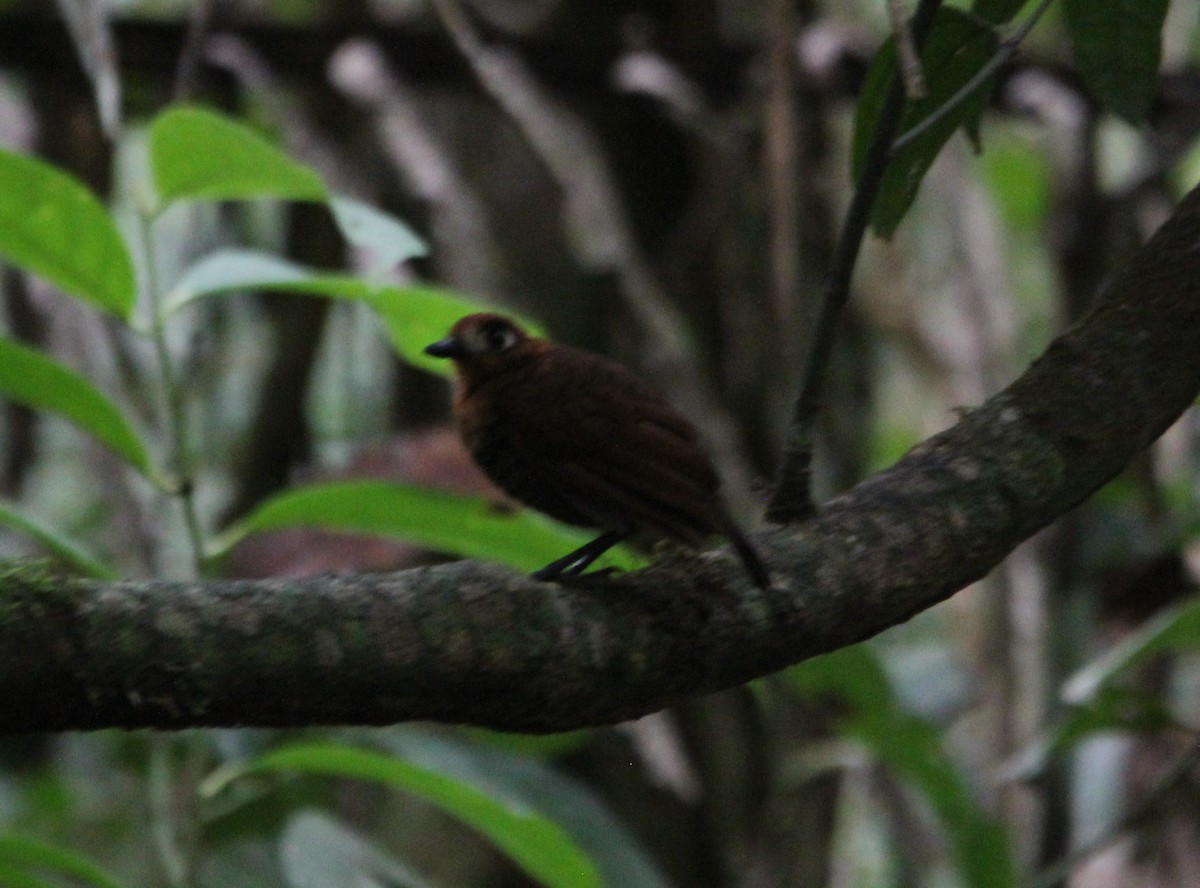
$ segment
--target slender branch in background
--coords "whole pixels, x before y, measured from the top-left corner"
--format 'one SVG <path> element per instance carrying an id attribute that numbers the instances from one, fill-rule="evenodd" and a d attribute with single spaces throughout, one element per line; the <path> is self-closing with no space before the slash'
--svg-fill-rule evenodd
<path id="1" fill-rule="evenodd" d="M 815 513 L 811 489 L 812 455 L 815 421 L 821 406 L 821 390 L 839 321 L 849 298 L 851 281 L 859 252 L 869 224 L 872 208 L 890 158 L 893 140 L 900 126 L 905 106 L 905 92 L 899 75 L 893 77 L 882 106 L 857 187 L 844 221 L 823 293 L 812 344 L 784 450 L 782 467 L 776 489 L 765 515 L 770 522 L 785 523 L 805 520 Z M 942 0 L 921 0 L 911 22 L 911 32 L 916 45 L 924 43 Z"/>
<path id="2" fill-rule="evenodd" d="M 1157 810 L 1167 797 L 1183 787 L 1195 768 L 1200 764 L 1200 739 L 1194 739 L 1187 751 L 1179 755 L 1141 799 L 1092 841 L 1075 849 L 1037 874 L 1026 884 L 1026 888 L 1051 888 L 1064 883 L 1078 865 L 1106 849 L 1132 830 L 1140 826 Z"/>
<path id="3" fill-rule="evenodd" d="M 763 159 L 769 220 L 770 302 L 773 312 L 773 320 L 782 334 L 795 328 L 797 321 L 796 301 L 799 273 L 799 222 L 797 147 L 795 49 L 798 24 L 794 0 L 773 0 L 766 8 L 764 23 L 767 29 L 767 57 L 769 74 L 764 107 Z"/>
<path id="4" fill-rule="evenodd" d="M 902 0 L 888 0 L 887 7 L 892 34 L 896 42 L 899 68 L 907 99 L 914 101 L 925 98 L 928 93 L 915 42 L 906 17 Z"/>
<path id="5" fill-rule="evenodd" d="M 195 89 L 204 43 L 209 34 L 212 18 L 213 0 L 193 0 L 186 33 L 186 38 L 177 63 L 173 87 L 173 96 L 176 101 L 182 101 L 190 97 Z"/>
<path id="6" fill-rule="evenodd" d="M 917 124 L 897 138 L 891 149 L 893 157 L 937 124 L 969 98 L 973 93 L 989 80 L 998 69 L 1012 58 L 1021 43 L 1054 0 L 1042 0 L 1013 34 L 1002 42 L 996 52 L 983 67 L 943 104 Z"/>
<path id="7" fill-rule="evenodd" d="M 151 735 L 146 789 L 151 812 L 151 834 L 158 859 L 169 888 L 189 888 L 193 883 L 194 860 L 181 833 L 185 828 L 177 811 L 176 767 L 172 759 L 176 739 L 170 734 L 156 733 Z"/>
<path id="8" fill-rule="evenodd" d="M 121 128 L 121 81 L 117 71 L 115 42 L 108 18 L 108 4 L 86 0 L 57 0 L 58 7 L 70 34 L 81 65 L 91 82 L 97 111 L 104 134 L 111 141 L 115 140 Z"/>

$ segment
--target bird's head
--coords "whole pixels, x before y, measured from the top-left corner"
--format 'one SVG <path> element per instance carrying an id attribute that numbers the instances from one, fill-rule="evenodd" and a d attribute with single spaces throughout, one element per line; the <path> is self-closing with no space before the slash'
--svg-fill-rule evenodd
<path id="1" fill-rule="evenodd" d="M 446 337 L 427 346 L 424 350 L 427 355 L 453 360 L 459 376 L 468 381 L 477 381 L 509 368 L 536 354 L 543 343 L 528 336 L 521 328 L 502 315 L 490 313 L 478 313 L 464 317 L 454 324 Z"/>

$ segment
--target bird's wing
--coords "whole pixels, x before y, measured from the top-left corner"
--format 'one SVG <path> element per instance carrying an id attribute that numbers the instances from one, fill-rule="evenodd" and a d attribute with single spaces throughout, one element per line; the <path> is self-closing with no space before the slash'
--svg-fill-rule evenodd
<path id="1" fill-rule="evenodd" d="M 558 462 L 565 489 L 580 491 L 581 508 L 587 505 L 627 518 L 636 528 L 654 531 L 695 544 L 721 528 L 721 507 L 716 493 L 719 482 L 714 469 L 699 444 L 696 429 L 685 417 L 675 411 L 653 390 L 631 376 L 632 381 L 620 377 L 570 403 L 568 422 L 562 423 L 563 438 L 556 442 L 561 458 Z"/>

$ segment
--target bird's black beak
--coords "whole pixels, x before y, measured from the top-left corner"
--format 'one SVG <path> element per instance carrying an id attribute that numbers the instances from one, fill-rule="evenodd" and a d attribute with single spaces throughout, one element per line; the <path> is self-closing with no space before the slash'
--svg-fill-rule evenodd
<path id="1" fill-rule="evenodd" d="M 424 353 L 434 357 L 443 358 L 457 358 L 463 356 L 464 350 L 460 342 L 454 338 L 446 338 L 430 344 L 424 348 Z"/>

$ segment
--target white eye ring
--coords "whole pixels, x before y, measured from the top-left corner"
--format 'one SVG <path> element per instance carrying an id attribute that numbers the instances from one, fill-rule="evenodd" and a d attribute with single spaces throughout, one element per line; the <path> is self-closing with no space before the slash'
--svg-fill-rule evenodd
<path id="1" fill-rule="evenodd" d="M 485 326 L 480 332 L 481 344 L 485 352 L 499 353 L 507 350 L 517 343 L 518 339 L 517 333 L 510 326 L 496 324 Z"/>

